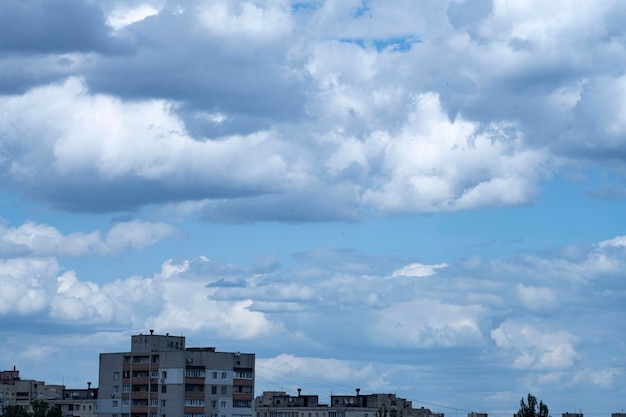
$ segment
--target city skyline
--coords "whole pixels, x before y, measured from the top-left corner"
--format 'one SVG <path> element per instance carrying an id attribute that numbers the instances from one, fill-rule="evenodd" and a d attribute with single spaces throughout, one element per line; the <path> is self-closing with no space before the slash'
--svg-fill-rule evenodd
<path id="1" fill-rule="evenodd" d="M 447 416 L 474 411 L 509 417 L 529 391 L 547 403 L 551 410 L 582 411 L 586 417 L 606 416 L 623 408 L 626 395 L 626 80 L 626 3 L 616 0 L 523 0 L 2 0 L 0 7 L 0 349 L 3 365 L 54 383 L 81 386 L 96 379 L 99 353 L 128 350 L 129 335 L 150 331 L 185 336 L 189 347 L 214 346 L 223 351 L 256 352 L 257 391 L 301 388 L 310 392 L 391 392 L 425 406 L 436 403 Z"/>

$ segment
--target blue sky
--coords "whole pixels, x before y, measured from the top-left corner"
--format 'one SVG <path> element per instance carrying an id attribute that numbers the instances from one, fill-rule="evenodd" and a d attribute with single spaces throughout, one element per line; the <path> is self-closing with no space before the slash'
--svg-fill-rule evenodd
<path id="1" fill-rule="evenodd" d="M 128 0 L 4 0 L 0 8 L 0 343 L 3 369 L 17 366 L 23 376 L 78 387 L 97 380 L 98 353 L 128 350 L 130 335 L 150 330 L 186 335 L 188 346 L 216 346 L 219 350 L 257 353 L 257 389 L 319 394 L 324 402 L 330 393 L 392 392 L 452 417 L 480 410 L 495 416 L 511 416 L 528 391 L 547 403 L 553 415 L 581 411 L 587 416 L 605 416 L 623 409 L 626 395 L 626 162 L 626 5 L 619 1 L 395 0 L 378 1 Z"/>

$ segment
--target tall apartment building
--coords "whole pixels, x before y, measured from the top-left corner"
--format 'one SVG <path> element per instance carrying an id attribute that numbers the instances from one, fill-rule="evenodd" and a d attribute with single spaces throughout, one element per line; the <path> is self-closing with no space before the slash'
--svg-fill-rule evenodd
<path id="1" fill-rule="evenodd" d="M 100 354 L 99 375 L 98 417 L 253 417 L 255 354 L 217 352 L 214 347 L 185 348 L 185 338 L 181 336 L 157 335 L 151 330 L 149 335 L 132 335 L 130 352 Z"/>

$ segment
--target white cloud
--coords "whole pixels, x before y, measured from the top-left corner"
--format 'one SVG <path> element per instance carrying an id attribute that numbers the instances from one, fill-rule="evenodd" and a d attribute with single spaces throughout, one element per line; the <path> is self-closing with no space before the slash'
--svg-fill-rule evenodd
<path id="1" fill-rule="evenodd" d="M 347 389 L 346 384 L 358 381 L 362 393 L 377 392 L 388 392 L 400 387 L 389 382 L 399 375 L 413 379 L 418 380 L 423 369 L 418 366 L 372 361 L 366 361 L 346 359 L 333 359 L 317 357 L 305 357 L 284 353 L 270 358 L 257 358 L 257 382 L 261 390 L 275 390 L 279 386 L 292 386 L 297 376 L 305 376 L 296 384 L 314 385 L 314 390 L 321 383 L 329 387 L 336 393 L 355 394 L 352 388 Z M 305 388 L 303 393 L 309 394 Z M 288 390 L 291 395 L 296 394 Z M 319 393 L 316 389 L 315 394 Z"/>
<path id="2" fill-rule="evenodd" d="M 46 280 L 58 272 L 59 267 L 56 261 L 52 259 L 9 259 L 0 261 L 0 295 L 0 314 L 11 314 L 28 315 L 43 311 L 49 303 L 50 295 Z"/>
<path id="3" fill-rule="evenodd" d="M 541 331 L 529 324 L 514 320 L 506 320 L 497 328 L 491 331 L 491 337 L 499 348 L 513 353 L 514 358 L 512 367 L 520 369 L 560 370 L 572 368 L 581 357 L 574 347 L 577 338 L 567 331 L 545 332 Z"/>
<path id="4" fill-rule="evenodd" d="M 120 7 L 112 10 L 107 17 L 108 24 L 115 30 L 119 30 L 127 26 L 140 21 L 150 16 L 158 14 L 161 8 L 154 5 L 148 4 L 139 4 L 132 7 Z"/>
<path id="5" fill-rule="evenodd" d="M 621 378 L 624 374 L 624 368 L 607 368 L 598 371 L 590 372 L 589 376 L 593 383 L 604 388 L 610 388 L 615 386 L 616 380 Z"/>
<path id="6" fill-rule="evenodd" d="M 166 238 L 176 235 L 177 231 L 172 226 L 158 222 L 134 221 L 116 223 L 107 233 L 104 240 L 98 230 L 88 233 L 81 232 L 64 235 L 56 228 L 45 224 L 39 224 L 29 221 L 17 227 L 0 226 L 0 253 L 13 257 L 29 256 L 38 257 L 48 256 L 77 257 L 95 254 L 103 254 L 132 249 L 136 250 L 150 246 Z"/>
<path id="7" fill-rule="evenodd" d="M 448 268 L 448 264 L 444 263 L 432 265 L 426 265 L 418 263 L 414 263 L 405 266 L 397 270 L 392 273 L 392 277 L 424 277 L 431 276 L 436 274 L 438 269 Z"/>
<path id="8" fill-rule="evenodd" d="M 615 238 L 603 241 L 598 244 L 599 248 L 601 249 L 605 249 L 611 247 L 626 247 L 626 236 L 616 236 Z"/>
<path id="9" fill-rule="evenodd" d="M 512 126 L 494 124 L 484 132 L 478 131 L 477 126 L 459 116 L 453 122 L 443 113 L 437 96 L 433 94 L 423 94 L 416 99 L 414 109 L 399 135 L 393 138 L 383 133 L 381 154 L 383 161 L 382 175 L 373 184 L 380 184 L 364 192 L 363 201 L 384 211 L 399 212 L 417 211 L 424 212 L 448 211 L 490 206 L 523 204 L 533 200 L 535 193 L 535 182 L 546 173 L 547 156 L 545 152 L 526 148 L 522 139 Z M 381 142 L 378 138 L 372 145 L 381 146 Z"/>
<path id="10" fill-rule="evenodd" d="M 199 2 L 196 13 L 202 25 L 212 33 L 230 40 L 241 37 L 248 42 L 255 42 L 272 40 L 289 35 L 292 30 L 293 23 L 290 11 L 290 3 L 284 0 L 258 1 L 229 1 L 220 0 L 209 2 Z"/>
<path id="11" fill-rule="evenodd" d="M 553 289 L 546 287 L 539 287 L 527 286 L 521 283 L 517 285 L 517 292 L 524 306 L 529 310 L 538 312 L 552 309 L 557 303 L 557 294 Z"/>
<path id="12" fill-rule="evenodd" d="M 475 343 L 482 338 L 479 321 L 483 312 L 482 307 L 471 305 L 456 305 L 429 299 L 425 297 L 408 302 L 396 302 L 377 312 L 375 321 L 368 326 L 371 342 L 383 346 L 408 347 L 413 348 L 462 346 Z"/>
<path id="13" fill-rule="evenodd" d="M 167 224 L 159 222 L 152 222 L 133 221 L 129 222 L 123 222 L 115 224 L 107 233 L 106 242 L 108 247 L 112 250 L 116 251 L 128 249 L 141 249 L 155 244 L 165 238 L 174 236 L 177 232 L 173 227 Z"/>

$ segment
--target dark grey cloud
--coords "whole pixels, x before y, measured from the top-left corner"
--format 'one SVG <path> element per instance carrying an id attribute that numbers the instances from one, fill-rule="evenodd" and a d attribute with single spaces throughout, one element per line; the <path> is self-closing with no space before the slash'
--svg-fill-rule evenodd
<path id="1" fill-rule="evenodd" d="M 127 99 L 157 98 L 178 101 L 180 114 L 190 125 L 190 132 L 203 136 L 222 135 L 230 133 L 244 133 L 265 128 L 271 123 L 289 120 L 293 122 L 304 115 L 305 85 L 302 80 L 295 77 L 288 62 L 286 41 L 281 39 L 269 43 L 257 42 L 253 39 L 237 41 L 220 38 L 207 31 L 202 31 L 192 9 L 180 13 L 165 9 L 160 13 L 123 29 L 121 35 L 132 40 L 138 50 L 131 56 L 103 57 L 84 75 L 91 91 L 112 94 Z M 223 112 L 229 117 L 219 125 L 202 123 L 193 115 L 198 112 Z"/>
<path id="2" fill-rule="evenodd" d="M 74 74 L 78 71 L 75 57 L 50 54 L 45 56 L 35 55 L 23 55 L 15 53 L 0 52 L 0 94 L 14 95 L 23 93 L 34 86 L 39 85 L 43 85 L 55 82 Z"/>
<path id="3" fill-rule="evenodd" d="M 3 0 L 0 10 L 0 51 L 9 51 L 22 54 L 29 53 L 102 52 L 110 52 L 121 51 L 123 47 L 122 43 L 111 35 L 111 28 L 106 25 L 105 16 L 97 4 L 80 0 Z"/>
<path id="4" fill-rule="evenodd" d="M 100 213 L 111 212 L 120 212 L 138 209 L 145 205 L 165 203 L 173 201 L 200 200 L 208 198 L 222 199 L 227 198 L 235 198 L 261 194 L 268 191 L 261 188 L 235 188 L 218 182 L 201 185 L 167 183 L 160 180 L 153 180 L 128 177 L 109 182 L 95 181 L 90 177 L 68 179 L 49 178 L 22 190 L 33 200 L 46 201 L 56 208 L 67 211 Z"/>

